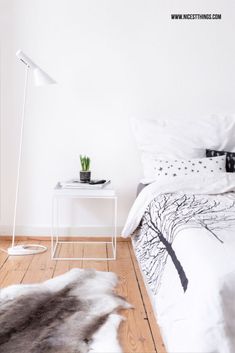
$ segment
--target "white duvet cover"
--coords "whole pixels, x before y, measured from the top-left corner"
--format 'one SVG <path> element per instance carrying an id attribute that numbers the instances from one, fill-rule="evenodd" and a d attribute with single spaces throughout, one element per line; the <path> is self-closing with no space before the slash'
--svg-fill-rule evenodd
<path id="1" fill-rule="evenodd" d="M 235 174 L 219 173 L 210 176 L 204 175 L 192 177 L 163 178 L 148 186 L 141 192 L 130 211 L 123 233 L 124 237 L 132 235 L 141 222 L 140 226 L 133 237 L 133 243 L 136 255 L 145 279 L 168 353 L 235 353 L 235 193 Z"/>

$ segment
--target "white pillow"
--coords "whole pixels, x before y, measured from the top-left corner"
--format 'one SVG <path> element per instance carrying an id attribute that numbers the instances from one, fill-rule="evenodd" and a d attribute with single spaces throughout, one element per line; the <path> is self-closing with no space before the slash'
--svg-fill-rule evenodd
<path id="1" fill-rule="evenodd" d="M 142 120 L 134 118 L 131 121 L 133 130 L 139 150 L 143 153 L 142 159 L 146 159 L 146 154 L 152 154 L 158 158 L 197 158 L 205 156 L 205 149 L 211 149 L 235 151 L 235 116 L 229 116 L 222 117 L 216 116 L 211 116 L 209 117 L 201 118 L 196 120 L 188 119 L 148 119 Z"/>
<path id="2" fill-rule="evenodd" d="M 145 167 L 145 178 L 148 180 L 155 180 L 160 177 L 174 177 L 179 176 L 194 175 L 204 173 L 208 174 L 215 173 L 226 172 L 226 166 L 225 168 L 226 160 L 226 156 L 225 155 L 221 156 L 208 158 L 198 158 L 185 160 L 185 159 L 172 160 L 164 159 L 158 160 L 160 159 L 153 158 L 151 163 L 149 159 L 150 165 Z"/>

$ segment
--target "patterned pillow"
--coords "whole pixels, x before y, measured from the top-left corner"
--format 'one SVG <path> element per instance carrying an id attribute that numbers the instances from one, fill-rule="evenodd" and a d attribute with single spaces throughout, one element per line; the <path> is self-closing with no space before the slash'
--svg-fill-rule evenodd
<path id="1" fill-rule="evenodd" d="M 172 177 L 189 175 L 201 173 L 211 173 L 226 172 L 225 165 L 226 160 L 226 156 L 221 156 L 209 158 L 196 158 L 188 160 L 161 160 L 155 159 L 153 164 L 154 172 L 155 177 L 168 176 L 172 176 Z"/>
<path id="2" fill-rule="evenodd" d="M 208 157 L 212 157 L 225 155 L 226 157 L 226 171 L 229 172 L 235 172 L 235 152 L 218 151 L 214 150 L 206 149 L 206 156 Z"/>

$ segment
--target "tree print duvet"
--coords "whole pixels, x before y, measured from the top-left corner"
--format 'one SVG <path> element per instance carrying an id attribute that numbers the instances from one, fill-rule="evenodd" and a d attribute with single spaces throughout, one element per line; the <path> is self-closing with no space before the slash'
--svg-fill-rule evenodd
<path id="1" fill-rule="evenodd" d="M 220 173 L 209 177 L 205 175 L 192 178 L 177 178 L 177 180 L 161 179 L 145 188 L 137 198 L 131 210 L 123 232 L 123 236 L 128 236 L 132 234 L 133 246 L 149 292 L 168 352 L 193 353 L 235 353 L 235 193 L 235 175 L 228 173 Z"/>
<path id="2" fill-rule="evenodd" d="M 187 290 L 189 279 L 173 247 L 173 243 L 175 238 L 179 232 L 187 227 L 190 232 L 190 228 L 202 228 L 206 230 L 209 236 L 214 237 L 221 245 L 221 252 L 223 248 L 224 241 L 222 235 L 220 238 L 220 231 L 235 226 L 235 201 L 231 200 L 221 200 L 216 197 L 210 198 L 206 198 L 199 195 L 175 194 L 163 194 L 153 199 L 144 214 L 141 222 L 139 234 L 134 239 L 134 244 L 136 255 L 146 276 L 149 286 L 155 295 L 161 283 L 161 279 L 168 256 L 173 263 L 184 291 Z"/>

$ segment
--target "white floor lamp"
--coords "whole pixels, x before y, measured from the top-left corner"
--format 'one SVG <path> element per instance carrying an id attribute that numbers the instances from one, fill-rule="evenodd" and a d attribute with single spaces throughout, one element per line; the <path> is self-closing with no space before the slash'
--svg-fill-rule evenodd
<path id="1" fill-rule="evenodd" d="M 24 129 L 25 111 L 26 102 L 28 85 L 28 81 L 29 71 L 32 71 L 34 82 L 36 86 L 48 85 L 57 83 L 50 76 L 37 65 L 25 54 L 20 50 L 15 53 L 19 60 L 25 64 L 25 79 L 23 101 L 23 105 L 21 122 L 20 141 L 18 161 L 17 177 L 16 182 L 16 189 L 14 211 L 13 227 L 12 240 L 12 244 L 10 248 L 8 248 L 8 255 L 27 255 L 39 253 L 46 251 L 47 247 L 40 245 L 31 244 L 23 245 L 15 245 L 16 218 L 17 212 L 18 195 L 19 187 L 20 172 L 22 151 L 23 133 Z"/>

